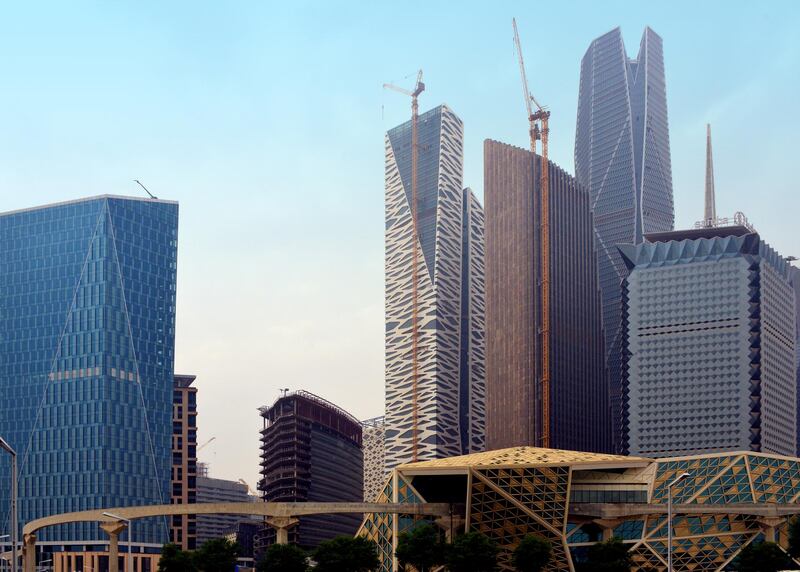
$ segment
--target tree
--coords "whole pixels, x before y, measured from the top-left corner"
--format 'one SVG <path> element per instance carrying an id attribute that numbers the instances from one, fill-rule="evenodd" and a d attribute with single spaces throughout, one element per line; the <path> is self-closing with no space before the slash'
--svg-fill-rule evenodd
<path id="1" fill-rule="evenodd" d="M 399 537 L 396 551 L 396 555 L 403 569 L 409 564 L 419 572 L 427 572 L 432 567 L 444 563 L 444 547 L 438 530 L 430 524 L 422 524 L 411 531 L 402 533 Z"/>
<path id="2" fill-rule="evenodd" d="M 177 545 L 169 543 L 163 546 L 158 565 L 158 572 L 196 572 L 197 569 L 194 564 L 192 553 L 181 550 Z"/>
<path id="3" fill-rule="evenodd" d="M 800 558 L 800 517 L 796 516 L 790 520 L 788 533 L 789 537 L 789 544 L 788 551 L 791 557 L 796 558 Z"/>
<path id="4" fill-rule="evenodd" d="M 294 544 L 273 544 L 267 550 L 264 558 L 257 564 L 257 572 L 308 572 L 307 555 L 303 550 Z"/>
<path id="5" fill-rule="evenodd" d="M 550 561 L 552 553 L 552 546 L 549 541 L 541 537 L 530 534 L 523 538 L 518 546 L 514 551 L 512 560 L 513 564 L 518 572 L 541 572 Z"/>
<path id="6" fill-rule="evenodd" d="M 377 554 L 377 545 L 365 537 L 355 537 L 341 536 L 329 541 L 322 542 L 314 552 L 312 558 L 317 562 L 314 572 L 369 572 L 377 568 L 380 564 Z"/>
<path id="7" fill-rule="evenodd" d="M 739 572 L 777 572 L 794 566 L 788 556 L 777 544 L 770 542 L 762 542 L 760 543 L 751 543 L 742 550 L 735 565 L 735 569 Z"/>
<path id="8" fill-rule="evenodd" d="M 450 547 L 446 554 L 446 563 L 450 572 L 494 572 L 497 568 L 497 560 L 498 548 L 495 542 L 486 536 L 478 532 L 471 532 L 459 536 Z"/>
<path id="9" fill-rule="evenodd" d="M 204 572 L 232 572 L 236 565 L 237 556 L 239 549 L 238 545 L 225 538 L 206 541 L 195 554 L 194 561 L 197 570 Z"/>
<path id="10" fill-rule="evenodd" d="M 633 563 L 628 551 L 628 547 L 624 544 L 620 538 L 614 537 L 607 541 L 603 542 L 597 543 L 589 547 L 587 554 L 587 562 L 582 565 L 580 569 L 589 572 L 630 572 Z"/>

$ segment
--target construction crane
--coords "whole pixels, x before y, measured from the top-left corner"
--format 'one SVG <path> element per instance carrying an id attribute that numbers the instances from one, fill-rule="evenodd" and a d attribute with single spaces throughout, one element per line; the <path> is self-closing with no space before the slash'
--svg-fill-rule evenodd
<path id="1" fill-rule="evenodd" d="M 142 188 L 143 188 L 150 198 L 155 200 L 158 198 L 152 194 L 140 181 L 135 179 L 134 182 L 135 182 Z"/>
<path id="2" fill-rule="evenodd" d="M 418 458 L 418 380 L 419 374 L 418 353 L 419 349 L 418 336 L 419 331 L 418 324 L 419 305 L 418 301 L 420 249 L 418 227 L 418 206 L 417 189 L 419 145 L 418 140 L 418 96 L 426 89 L 423 80 L 423 71 L 419 69 L 414 90 L 410 91 L 392 84 L 383 84 L 383 87 L 411 97 L 412 126 L 411 161 L 411 203 L 412 225 L 412 385 L 412 462 L 416 462 Z"/>
<path id="3" fill-rule="evenodd" d="M 248 494 L 252 496 L 258 496 L 258 492 L 257 494 L 252 488 L 245 480 L 240 478 L 239 480 L 238 478 L 238 483 L 245 485 L 247 488 Z"/>
<path id="4" fill-rule="evenodd" d="M 204 448 L 212 442 L 216 440 L 216 437 L 212 437 L 206 441 L 198 447 L 197 446 L 196 452 L 198 452 Z"/>
<path id="5" fill-rule="evenodd" d="M 541 105 L 530 92 L 516 21 L 512 19 L 515 46 L 517 52 L 524 98 L 529 122 L 530 148 L 535 160 L 537 141 L 541 141 L 540 182 L 540 289 L 541 325 L 540 329 L 541 349 L 540 353 L 541 369 L 540 387 L 541 391 L 541 425 L 540 446 L 550 448 L 550 276 L 549 221 L 550 217 L 549 200 L 549 173 L 548 144 L 550 111 Z"/>

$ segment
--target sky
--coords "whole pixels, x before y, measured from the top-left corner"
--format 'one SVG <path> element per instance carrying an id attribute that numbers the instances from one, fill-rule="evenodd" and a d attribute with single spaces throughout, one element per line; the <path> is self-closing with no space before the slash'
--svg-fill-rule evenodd
<path id="1" fill-rule="evenodd" d="M 411 86 L 417 69 L 423 68 L 426 90 L 419 100 L 422 111 L 446 102 L 465 122 L 465 184 L 482 196 L 482 144 L 487 137 L 527 147 L 527 126 L 510 20 L 517 17 L 532 91 L 551 111 L 551 158 L 572 173 L 580 60 L 592 39 L 620 25 L 630 57 L 635 57 L 644 26 L 649 25 L 664 39 L 676 220 L 681 229 L 702 218 L 706 122 L 712 123 L 718 215 L 743 211 L 770 244 L 783 254 L 800 256 L 798 180 L 800 61 L 800 2 L 697 1 L 423 2 L 265 2 L 142 1 L 0 2 L 0 211 L 101 194 L 142 195 L 132 179 L 140 179 L 157 197 L 180 201 L 176 372 L 197 374 L 199 443 L 216 438 L 198 454 L 216 478 L 244 479 L 254 487 L 258 478 L 259 406 L 273 403 L 282 388 L 305 389 L 323 396 L 363 419 L 383 414 L 383 220 L 384 132 L 409 118 L 409 98 L 381 89 L 385 81 Z"/>

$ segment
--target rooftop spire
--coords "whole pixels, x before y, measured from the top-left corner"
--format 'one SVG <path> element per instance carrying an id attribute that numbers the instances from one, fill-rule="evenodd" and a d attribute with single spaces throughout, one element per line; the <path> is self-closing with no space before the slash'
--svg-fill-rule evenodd
<path id="1" fill-rule="evenodd" d="M 707 147 L 706 168 L 705 191 L 705 210 L 704 219 L 706 227 L 711 227 L 716 226 L 716 213 L 715 202 L 714 179 L 711 134 L 711 129 L 710 124 L 707 124 Z"/>

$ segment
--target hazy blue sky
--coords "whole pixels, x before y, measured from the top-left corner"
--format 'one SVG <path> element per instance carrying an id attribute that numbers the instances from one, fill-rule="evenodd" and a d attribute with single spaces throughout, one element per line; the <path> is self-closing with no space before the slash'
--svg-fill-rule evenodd
<path id="1" fill-rule="evenodd" d="M 411 84 L 415 70 L 423 67 L 427 88 L 420 102 L 424 110 L 446 101 L 465 122 L 465 183 L 482 195 L 482 141 L 488 137 L 526 146 L 527 128 L 512 39 L 511 18 L 517 16 L 534 94 L 551 108 L 551 156 L 571 173 L 580 61 L 591 39 L 621 25 L 630 56 L 634 56 L 645 24 L 664 37 L 677 224 L 685 227 L 702 217 L 705 122 L 713 123 L 719 214 L 742 210 L 780 253 L 800 255 L 798 180 L 798 107 L 800 84 L 800 3 L 794 1 L 544 2 L 194 2 L 2 2 L 0 12 L 0 211 L 103 193 L 140 194 L 131 180 L 138 177 L 157 195 L 181 203 L 176 371 L 198 374 L 200 440 L 217 437 L 201 454 L 217 477 L 258 479 L 258 406 L 272 402 L 282 387 L 310 389 L 364 418 L 383 414 L 383 137 L 385 130 L 409 117 L 409 100 L 380 88 L 385 80 Z"/>

